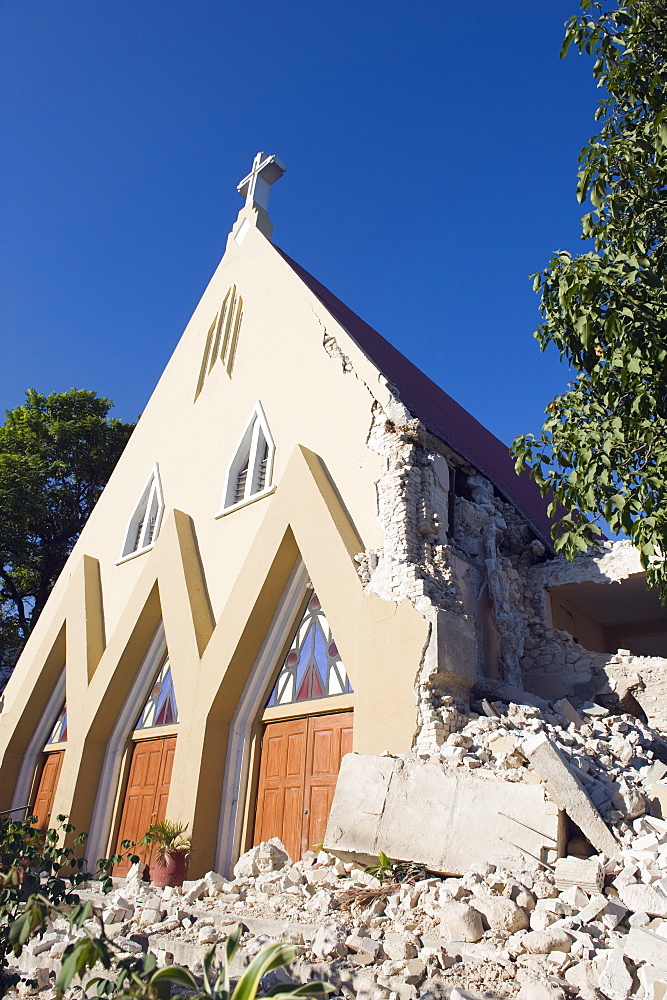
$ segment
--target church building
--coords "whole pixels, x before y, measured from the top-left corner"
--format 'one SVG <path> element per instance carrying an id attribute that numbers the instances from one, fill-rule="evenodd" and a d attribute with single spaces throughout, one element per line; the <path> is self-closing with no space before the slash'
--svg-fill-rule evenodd
<path id="1" fill-rule="evenodd" d="M 294 858 L 323 839 L 342 755 L 435 749 L 465 721 L 472 693 L 532 691 L 543 698 L 627 695 L 621 681 L 627 674 L 665 678 L 665 615 L 635 588 L 630 619 L 619 585 L 642 578 L 633 549 L 582 558 L 573 577 L 562 560 L 554 560 L 544 502 L 529 476 L 517 477 L 507 448 L 308 272 L 272 243 L 268 193 L 286 169 L 277 157 L 259 154 L 238 189 L 244 201 L 224 254 L 89 521 L 77 542 L 4 692 L 0 722 L 0 811 L 32 806 L 43 826 L 61 813 L 88 835 L 88 861 L 113 853 L 123 839 L 139 840 L 152 820 L 165 818 L 190 824 L 192 877 L 213 868 L 226 873 L 250 845 L 278 835 Z M 616 614 L 590 595 L 612 581 L 618 589 Z M 637 700 L 654 725 L 660 697 L 642 706 L 641 689 L 633 686 Z"/>

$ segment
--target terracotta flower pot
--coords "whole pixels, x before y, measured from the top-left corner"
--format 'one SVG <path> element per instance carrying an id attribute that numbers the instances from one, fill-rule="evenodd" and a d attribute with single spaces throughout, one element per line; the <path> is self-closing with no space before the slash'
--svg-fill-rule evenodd
<path id="1" fill-rule="evenodd" d="M 151 878 L 152 882 L 155 886 L 164 887 L 169 886 L 174 887 L 181 886 L 187 874 L 188 858 L 188 852 L 183 850 L 175 850 L 166 854 L 161 864 L 159 860 L 151 871 Z"/>

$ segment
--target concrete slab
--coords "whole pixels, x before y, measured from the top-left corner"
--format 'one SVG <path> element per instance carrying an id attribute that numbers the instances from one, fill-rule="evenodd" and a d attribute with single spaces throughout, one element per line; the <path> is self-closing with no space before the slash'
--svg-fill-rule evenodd
<path id="1" fill-rule="evenodd" d="M 559 829 L 559 809 L 546 800 L 541 786 L 506 782 L 491 775 L 477 776 L 463 770 L 448 771 L 435 762 L 351 754 L 343 758 L 325 837 L 326 847 L 338 856 L 367 863 L 376 858 L 381 850 L 394 859 L 416 861 L 435 871 L 462 875 L 476 860 L 506 865 L 519 861 L 544 860 L 544 851 L 557 849 Z"/>

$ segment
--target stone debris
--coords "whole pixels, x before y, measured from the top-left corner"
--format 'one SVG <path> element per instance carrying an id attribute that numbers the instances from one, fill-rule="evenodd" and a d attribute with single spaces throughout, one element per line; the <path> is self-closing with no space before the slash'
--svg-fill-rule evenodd
<path id="1" fill-rule="evenodd" d="M 574 857 L 558 858 L 554 866 L 555 884 L 560 891 L 573 887 L 590 893 L 602 891 L 604 882 L 604 874 L 603 867 L 598 861 L 589 859 L 581 859 Z"/>
<path id="2" fill-rule="evenodd" d="M 279 940 L 294 943 L 299 953 L 291 967 L 271 973 L 263 985 L 320 978 L 331 982 L 341 1000 L 481 1000 L 482 996 L 526 1000 L 664 1000 L 667 995 L 667 821 L 654 813 L 650 791 L 666 779 L 659 758 L 664 744 L 653 730 L 629 716 L 600 715 L 585 705 L 578 719 L 569 711 L 494 702 L 494 712 L 474 718 L 439 749 L 438 762 L 444 768 L 483 770 L 490 780 L 542 784 L 531 763 L 535 735 L 558 750 L 559 765 L 576 775 L 614 844 L 614 857 L 599 852 L 574 828 L 570 833 L 567 857 L 527 857 L 511 867 L 478 860 L 456 875 L 434 873 L 416 864 L 407 869 L 404 882 L 397 878 L 381 883 L 359 865 L 322 849 L 294 863 L 279 839 L 254 847 L 240 858 L 230 879 L 212 871 L 178 889 L 158 889 L 133 876 L 104 898 L 93 887 L 83 894 L 102 908 L 107 933 L 126 955 L 150 949 L 162 963 L 173 960 L 199 975 L 206 950 L 222 943 L 239 920 L 245 925 L 241 948 L 231 973 L 236 976 L 265 944 Z M 54 972 L 71 934 L 66 920 L 58 917 L 21 957 L 20 966 L 52 992 L 49 970 Z M 551 794 L 551 776 L 541 787 L 546 798 Z M 493 830 L 487 832 L 491 854 Z"/>

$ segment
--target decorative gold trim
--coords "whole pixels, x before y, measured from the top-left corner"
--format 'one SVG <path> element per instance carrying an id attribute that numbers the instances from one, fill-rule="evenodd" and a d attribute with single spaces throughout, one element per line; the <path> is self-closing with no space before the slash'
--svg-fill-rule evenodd
<path id="1" fill-rule="evenodd" d="M 354 708 L 354 693 L 346 694 L 319 699 L 313 699 L 308 701 L 276 706 L 265 709 L 261 716 L 261 721 L 264 722 L 294 718 L 313 715 L 331 714 L 349 710 Z"/>

